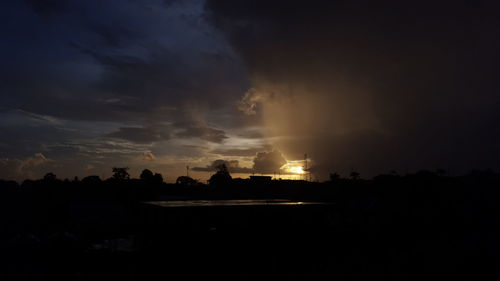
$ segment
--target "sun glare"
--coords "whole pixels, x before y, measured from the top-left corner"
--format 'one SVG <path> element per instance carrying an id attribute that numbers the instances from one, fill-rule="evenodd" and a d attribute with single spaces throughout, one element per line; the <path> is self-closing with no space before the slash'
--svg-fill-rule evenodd
<path id="1" fill-rule="evenodd" d="M 295 167 L 290 167 L 289 171 L 292 173 L 299 174 L 304 174 L 304 171 L 302 167 L 297 167 L 297 166 Z"/>
<path id="2" fill-rule="evenodd" d="M 281 171 L 282 169 L 285 173 L 292 174 L 300 175 L 305 174 L 304 168 L 303 165 L 303 161 L 288 161 L 286 164 L 281 167 Z"/>

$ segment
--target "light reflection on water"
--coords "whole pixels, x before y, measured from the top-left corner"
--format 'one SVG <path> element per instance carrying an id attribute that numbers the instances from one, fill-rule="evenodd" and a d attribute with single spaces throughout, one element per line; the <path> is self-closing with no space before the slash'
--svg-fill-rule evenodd
<path id="1" fill-rule="evenodd" d="M 262 206 L 297 205 L 320 205 L 325 203 L 317 202 L 307 202 L 293 201 L 278 199 L 274 199 L 272 200 L 198 200 L 176 201 L 154 201 L 146 202 L 144 203 L 162 207 L 205 207 L 228 206 Z"/>

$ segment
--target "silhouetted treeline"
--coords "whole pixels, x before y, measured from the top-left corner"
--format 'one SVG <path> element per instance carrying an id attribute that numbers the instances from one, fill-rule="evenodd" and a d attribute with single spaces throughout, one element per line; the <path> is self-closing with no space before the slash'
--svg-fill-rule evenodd
<path id="1" fill-rule="evenodd" d="M 366 280 L 370 279 L 399 280 L 422 280 L 431 275 L 440 279 L 465 278 L 469 280 L 494 280 L 497 237 L 495 233 L 499 221 L 496 212 L 500 174 L 489 171 L 474 171 L 464 176 L 449 176 L 443 171 L 422 171 L 413 174 L 399 175 L 394 172 L 367 180 L 354 172 L 346 179 L 333 172 L 329 180 L 323 183 L 286 180 L 273 180 L 268 177 L 253 177 L 249 179 L 233 179 L 227 171 L 218 171 L 207 186 L 189 177 L 180 177 L 175 184 L 165 184 L 161 175 L 145 170 L 138 179 L 131 179 L 126 168 L 115 168 L 112 178 L 103 180 L 96 176 L 61 181 L 52 172 L 39 180 L 27 180 L 20 184 L 12 181 L 0 181 L 0 248 L 7 261 L 0 269 L 2 280 L 137 280 L 152 279 L 156 273 L 201 278 L 226 272 L 233 279 L 257 278 L 262 275 L 293 280 Z M 276 199 L 328 203 L 323 205 L 299 206 L 219 207 L 165 208 L 148 206 L 143 202 L 169 200 L 219 200 L 224 199 Z M 47 258 L 49 251 L 55 258 Z"/>

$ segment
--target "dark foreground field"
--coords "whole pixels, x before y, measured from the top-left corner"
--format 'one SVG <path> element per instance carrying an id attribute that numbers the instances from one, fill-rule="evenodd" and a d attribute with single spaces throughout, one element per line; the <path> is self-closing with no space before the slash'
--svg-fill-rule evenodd
<path id="1" fill-rule="evenodd" d="M 422 280 L 438 278 L 442 280 L 498 280 L 497 229 L 499 220 L 496 211 L 497 191 L 500 181 L 496 174 L 482 174 L 456 178 L 422 174 L 414 177 L 383 177 L 372 181 L 342 180 L 320 184 L 301 182 L 275 182 L 266 184 L 236 183 L 223 187 L 160 185 L 152 186 L 140 181 L 96 183 L 94 187 L 73 182 L 31 182 L 19 186 L 2 181 L 0 252 L 2 256 L 0 267 L 0 280 L 144 280 L 219 279 L 242 280 L 270 279 L 281 280 Z M 157 203 L 164 200 L 193 201 L 181 203 Z"/>

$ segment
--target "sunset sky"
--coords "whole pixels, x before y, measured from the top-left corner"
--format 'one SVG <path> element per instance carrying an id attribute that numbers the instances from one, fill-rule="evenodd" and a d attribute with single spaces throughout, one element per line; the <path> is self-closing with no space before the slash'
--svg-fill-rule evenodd
<path id="1" fill-rule="evenodd" d="M 215 165 L 224 160 L 234 175 L 245 177 L 252 173 L 265 174 L 299 172 L 306 152 L 313 177 L 324 181 L 332 171 L 345 175 L 356 169 L 364 178 L 393 170 L 403 173 L 424 169 L 445 169 L 452 173 L 463 173 L 475 168 L 500 170 L 500 67 L 500 5 L 498 1 L 340 1 L 171 0 L 6 0 L 0 2 L 0 57 L 0 178 L 17 180 L 40 177 L 52 171 L 60 178 L 91 175 L 110 177 L 112 167 L 130 167 L 131 176 L 136 177 L 144 167 L 160 173 L 171 183 L 189 167 L 191 176 L 203 180 L 210 176 Z"/>

